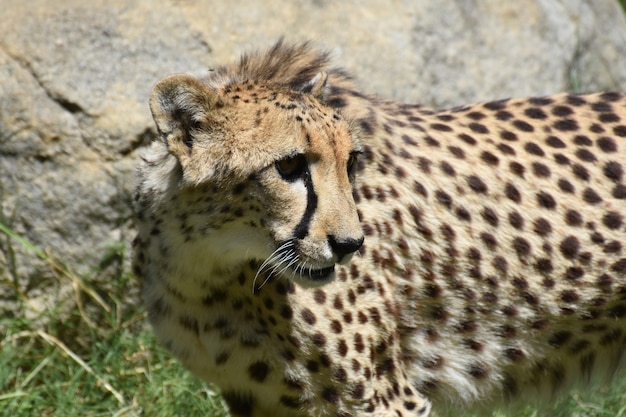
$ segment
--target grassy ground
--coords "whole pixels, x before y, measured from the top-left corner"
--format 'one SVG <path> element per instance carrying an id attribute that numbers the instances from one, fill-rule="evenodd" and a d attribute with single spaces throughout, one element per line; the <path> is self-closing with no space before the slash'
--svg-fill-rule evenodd
<path id="1" fill-rule="evenodd" d="M 35 316 L 26 297 L 15 301 L 21 304 L 23 314 L 17 318 L 0 318 L 0 330 L 5 330 L 0 339 L 0 417 L 64 416 L 182 416 L 225 416 L 222 400 L 216 392 L 190 375 L 158 344 L 147 327 L 144 310 L 123 308 L 122 295 L 128 285 L 135 285 L 129 276 L 120 276 L 119 292 L 99 296 L 91 287 L 88 279 L 82 279 L 35 247 L 21 239 L 0 223 L 0 236 L 27 247 L 33 255 L 43 258 L 58 275 L 60 279 L 71 280 L 77 290 L 76 296 L 57 308 Z M 613 387 L 584 397 L 574 394 L 556 408 L 541 413 L 531 408 L 512 415 L 528 417 L 626 417 L 626 380 Z M 60 318 L 59 311 L 72 311 L 71 317 Z M 504 413 L 494 417 L 505 417 Z M 48 323 L 42 327 L 39 323 Z"/>
<path id="2" fill-rule="evenodd" d="M 225 416 L 221 401 L 215 392 L 204 386 L 187 373 L 157 345 L 148 330 L 135 335 L 121 329 L 106 337 L 95 335 L 90 346 L 78 348 L 62 341 L 53 334 L 65 330 L 58 326 L 42 331 L 33 330 L 26 322 L 11 324 L 12 330 L 4 337 L 0 351 L 0 416 L 7 416 Z"/>

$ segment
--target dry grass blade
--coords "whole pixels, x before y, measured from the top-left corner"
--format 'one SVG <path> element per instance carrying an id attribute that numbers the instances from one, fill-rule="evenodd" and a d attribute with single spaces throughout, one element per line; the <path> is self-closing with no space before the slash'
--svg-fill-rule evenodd
<path id="1" fill-rule="evenodd" d="M 101 377 L 85 362 L 61 341 L 55 337 L 40 330 L 35 333 L 48 342 L 56 346 L 78 364 L 86 371 L 97 379 L 100 384 L 115 397 L 120 404 L 124 405 L 126 402 L 123 395 L 110 384 Z"/>
<path id="2" fill-rule="evenodd" d="M 88 286 L 79 278 L 74 275 L 59 263 L 48 253 L 44 253 L 43 259 L 55 270 L 60 274 L 71 280 L 73 284 L 77 286 L 81 290 L 87 294 L 95 301 L 108 313 L 112 311 L 111 307 L 92 289 Z"/>
<path id="3" fill-rule="evenodd" d="M 23 331 L 22 331 L 6 336 L 4 339 L 0 340 L 0 348 L 4 347 L 6 345 L 22 338 L 29 337 L 33 337 L 34 335 L 32 331 L 27 330 Z"/>
<path id="4" fill-rule="evenodd" d="M 53 269 L 58 273 L 72 281 L 72 283 L 86 293 L 108 313 L 111 313 L 111 308 L 97 293 L 84 283 L 81 279 L 77 277 L 55 260 L 53 256 L 37 247 L 16 233 L 0 221 L 0 231 L 16 241 L 24 248 L 29 251 L 34 253 L 38 257 L 43 260 Z"/>
<path id="5" fill-rule="evenodd" d="M 11 399 L 16 398 L 23 397 L 28 395 L 28 393 L 24 391 L 17 391 L 15 392 L 3 394 L 0 395 L 0 401 L 8 400 Z"/>
<path id="6" fill-rule="evenodd" d="M 37 375 L 51 360 L 51 356 L 46 356 L 35 368 L 34 370 L 30 372 L 28 376 L 19 384 L 20 388 L 25 388 Z"/>

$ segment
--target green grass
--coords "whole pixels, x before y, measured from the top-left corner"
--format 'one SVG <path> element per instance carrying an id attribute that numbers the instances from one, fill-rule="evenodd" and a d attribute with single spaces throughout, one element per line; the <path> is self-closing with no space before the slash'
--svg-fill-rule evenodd
<path id="1" fill-rule="evenodd" d="M 541 410 L 532 407 L 528 407 L 523 411 L 515 413 L 495 413 L 494 417 L 589 417 L 626 417 L 626 379 L 609 387 L 582 394 L 576 393 L 571 394 L 557 405 Z"/>
<path id="2" fill-rule="evenodd" d="M 157 343 L 146 323 L 145 314 L 140 308 L 122 305 L 122 296 L 134 282 L 128 275 L 118 276 L 119 284 L 111 293 L 99 295 L 91 285 L 88 278 L 78 277 L 44 252 L 15 234 L 0 222 L 0 236 L 12 244 L 21 245 L 46 262 L 60 279 L 72 283 L 77 290 L 75 296 L 53 310 L 37 314 L 26 296 L 17 299 L 22 311 L 18 317 L 0 319 L 0 417 L 64 416 L 115 416 L 119 417 L 142 416 L 202 416 L 211 417 L 226 416 L 222 401 L 216 391 L 193 377 Z M 582 397 L 574 394 L 556 408 L 541 413 L 531 408 L 520 412 L 506 414 L 496 413 L 495 417 L 515 416 L 532 417 L 626 417 L 626 379 L 612 388 Z"/>
<path id="3" fill-rule="evenodd" d="M 77 353 L 49 332 L 32 331 L 26 323 L 22 323 L 18 332 L 11 332 L 4 338 L 0 352 L 0 415 L 5 416 L 177 416 L 224 415 L 219 397 L 188 374 L 157 345 L 149 332 L 143 331 L 136 335 L 122 330 L 108 338 L 92 340 L 93 344 Z"/>

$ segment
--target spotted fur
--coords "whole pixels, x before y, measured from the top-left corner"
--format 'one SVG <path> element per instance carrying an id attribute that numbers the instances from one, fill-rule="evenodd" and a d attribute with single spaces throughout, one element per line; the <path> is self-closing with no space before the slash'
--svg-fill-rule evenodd
<path id="1" fill-rule="evenodd" d="M 440 111 L 387 101 L 360 93 L 346 73 L 328 66 L 327 56 L 306 44 L 289 45 L 279 42 L 268 53 L 245 55 L 238 64 L 217 69 L 203 80 L 178 75 L 158 83 L 150 102 L 160 136 L 143 157 L 136 197 L 138 233 L 135 247 L 136 273 L 144 278 L 144 300 L 157 336 L 193 373 L 221 388 L 232 415 L 243 416 L 426 416 L 431 408 L 459 415 L 470 409 L 487 411 L 510 403 L 554 399 L 574 386 L 610 379 L 623 366 L 626 343 L 626 180 L 626 99 L 622 94 L 570 95 L 496 101 Z"/>

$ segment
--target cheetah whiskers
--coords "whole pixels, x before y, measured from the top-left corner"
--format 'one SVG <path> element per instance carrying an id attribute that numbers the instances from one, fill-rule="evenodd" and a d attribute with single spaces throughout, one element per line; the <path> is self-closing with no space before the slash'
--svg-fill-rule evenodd
<path id="1" fill-rule="evenodd" d="M 304 262 L 300 264 L 295 268 L 294 269 L 296 274 L 300 276 L 301 277 L 308 271 L 309 278 L 312 278 L 312 266 L 307 266 L 307 262 Z"/>
<path id="2" fill-rule="evenodd" d="M 260 286 L 256 289 L 259 290 L 275 275 L 281 276 L 284 272 L 290 268 L 293 264 L 298 262 L 300 256 L 296 255 L 291 261 L 288 260 L 293 254 L 293 252 L 285 254 L 282 260 L 278 263 L 274 265 L 274 266 Z M 278 273 L 276 271 L 287 261 L 290 261 L 287 265 L 282 268 Z"/>
<path id="3" fill-rule="evenodd" d="M 296 255 L 285 267 L 278 272 L 279 277 L 281 275 L 291 267 L 299 261 L 299 255 Z M 279 265 L 277 265 L 268 276 L 264 281 L 259 288 L 259 289 L 265 285 L 273 274 L 274 274 Z"/>
<path id="4" fill-rule="evenodd" d="M 284 274 L 287 270 L 299 261 L 299 255 L 296 255 L 292 260 L 277 273 L 276 272 L 276 271 L 280 266 L 281 264 L 277 264 L 268 275 L 261 285 L 260 284 L 259 289 L 263 287 L 269 280 L 270 278 L 276 274 L 280 276 Z M 286 256 L 286 260 L 288 260 L 290 256 Z M 284 263 L 286 261 L 281 261 L 281 263 Z M 294 270 L 293 268 L 292 271 Z"/>
<path id="5" fill-rule="evenodd" d="M 281 266 L 288 262 L 287 266 L 282 269 L 281 273 L 283 272 L 296 262 L 297 262 L 299 257 L 296 255 L 294 260 L 295 253 L 293 250 L 294 242 L 290 240 L 282 244 L 273 252 L 268 257 L 259 267 L 252 282 L 252 291 L 255 292 L 261 289 L 271 278 Z M 264 280 L 258 288 L 256 287 L 256 283 L 259 276 L 269 268 L 271 269 Z"/>
<path id="6" fill-rule="evenodd" d="M 273 252 L 266 259 L 259 267 L 255 276 L 255 281 L 262 271 L 272 264 L 278 259 L 285 256 L 289 250 L 289 246 L 293 246 L 293 241 L 286 241 Z"/>

